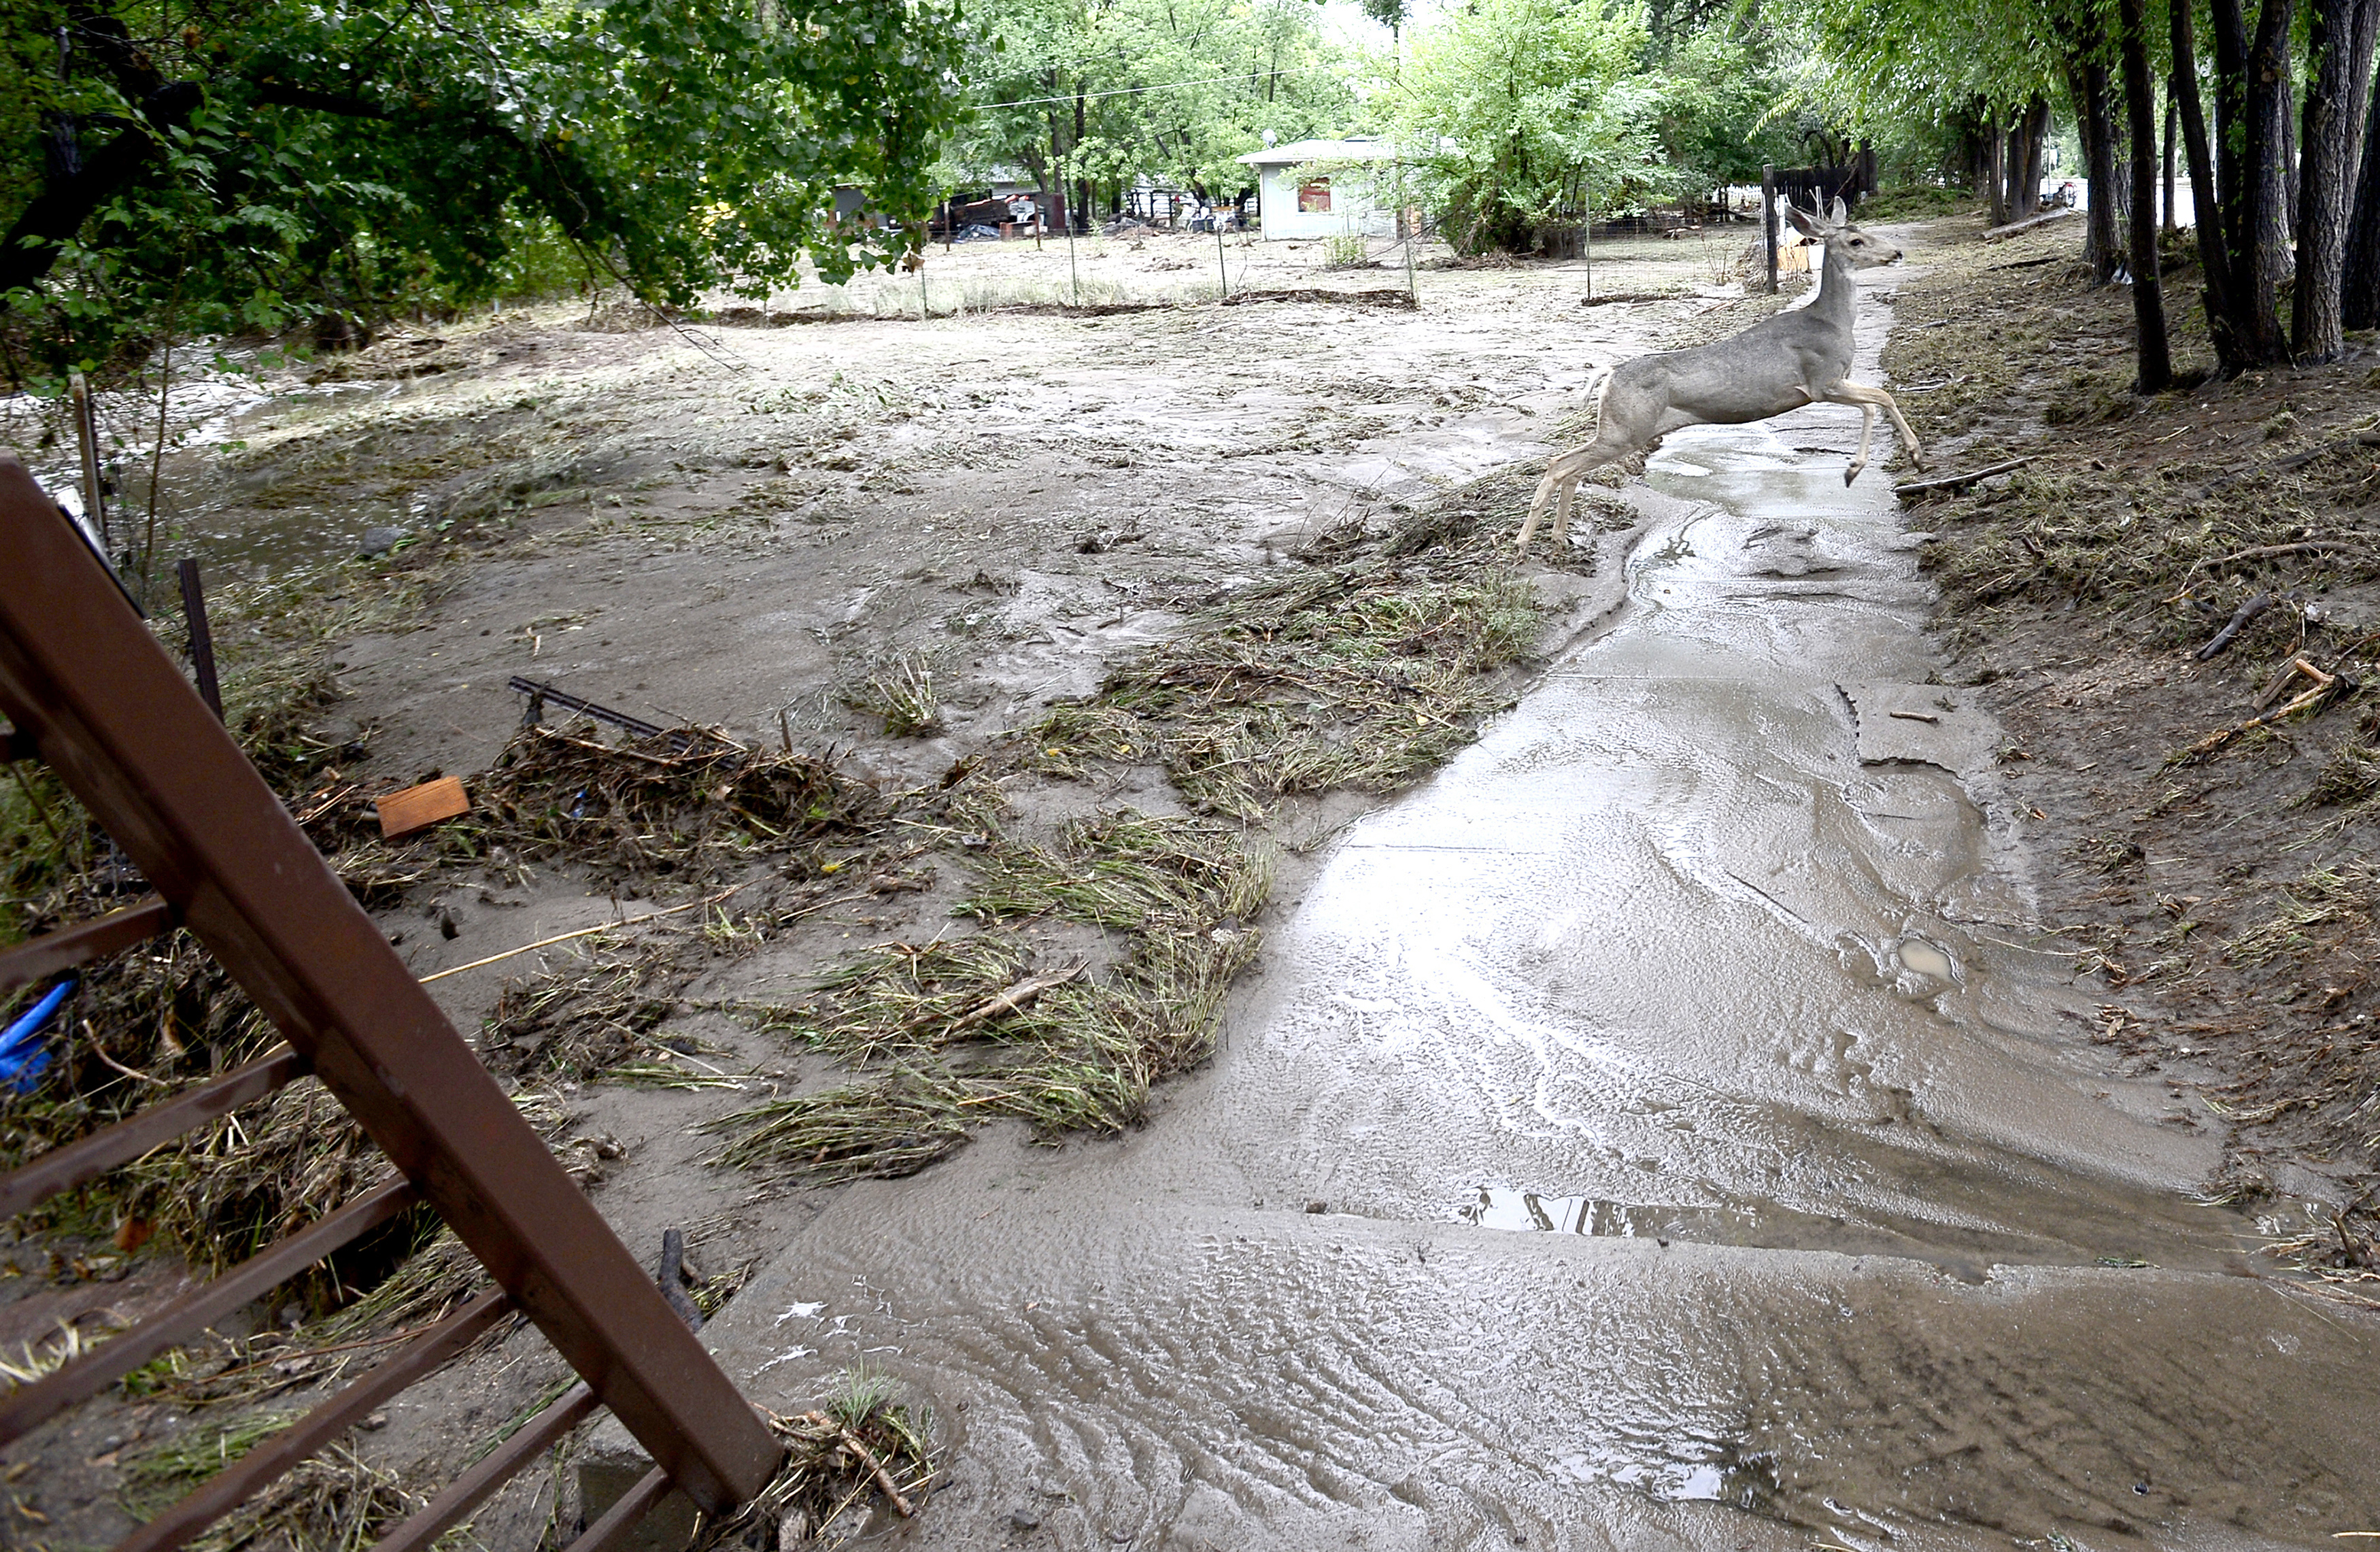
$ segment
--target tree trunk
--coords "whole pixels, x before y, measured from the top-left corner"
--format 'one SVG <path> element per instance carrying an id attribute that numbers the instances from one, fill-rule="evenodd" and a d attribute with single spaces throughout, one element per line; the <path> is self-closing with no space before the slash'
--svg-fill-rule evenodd
<path id="1" fill-rule="evenodd" d="M 2007 221 L 2023 220 L 2039 212 L 2040 165 L 2048 127 L 2049 107 L 2046 99 L 2036 95 L 2011 126 L 2005 173 Z"/>
<path id="2" fill-rule="evenodd" d="M 2008 131 L 1996 114 L 1990 124 L 1988 141 L 1988 187 L 1986 194 L 1990 210 L 1990 222 L 1993 226 L 2006 225 L 2010 220 L 2004 171 L 2008 158 Z"/>
<path id="3" fill-rule="evenodd" d="M 2246 221 L 2251 201 L 2244 169 L 2245 79 L 2249 42 L 2240 0 L 2210 0 L 2210 13 L 2214 36 L 2216 114 L 2214 143 L 2222 221 L 2220 232 L 2234 276 L 2244 280 L 2247 249 Z"/>
<path id="4" fill-rule="evenodd" d="M 2078 127 L 2085 152 L 2088 200 L 2086 229 L 2086 257 L 2093 266 L 2095 284 L 2111 282 L 2122 257 L 2117 217 L 2120 207 L 2108 97 L 2109 84 L 2107 67 L 2087 57 L 2074 67 L 2070 79 Z"/>
<path id="5" fill-rule="evenodd" d="M 2289 358 L 2288 341 L 2280 324 L 2277 300 L 2291 272 L 2288 156 L 2290 113 L 2289 47 L 2295 0 L 2265 0 L 2247 59 L 2240 236 L 2246 245 L 2238 263 L 2240 344 L 2247 358 L 2256 363 L 2283 363 Z"/>
<path id="6" fill-rule="evenodd" d="M 2224 208 L 2217 186 L 2198 86 L 2196 50 L 2189 5 L 2169 6 L 2173 59 L 2172 87 L 2179 106 L 2193 195 L 2193 219 L 2204 277 L 2203 303 L 2218 359 L 2228 370 L 2237 359 L 2229 255 L 2224 236 Z"/>
<path id="7" fill-rule="evenodd" d="M 2143 0 L 2119 0 L 2119 23 L 2131 152 L 2130 263 L 2137 335 L 2138 391 L 2145 394 L 2165 392 L 2173 383 L 2160 277 L 2160 257 L 2157 245 L 2155 79 L 2149 62 Z"/>
<path id="8" fill-rule="evenodd" d="M 2162 155 L 2162 183 L 2161 230 L 2167 233 L 2178 233 L 2180 228 L 2176 212 L 2176 152 L 2178 105 L 2170 85 L 2167 95 Z"/>
<path id="9" fill-rule="evenodd" d="M 2374 92 L 2367 117 L 2362 154 L 2362 172 L 2358 182 L 2342 277 L 2342 322 L 2345 329 L 2361 330 L 2380 326 L 2380 92 Z"/>
<path id="10" fill-rule="evenodd" d="M 2297 212 L 2297 278 L 2292 298 L 2291 349 L 2302 363 L 2335 359 L 2342 348 L 2342 273 L 2360 148 L 2370 91 L 2375 25 L 2380 25 L 2380 0 L 2314 0 L 2310 33 L 2313 68 L 2305 99 Z"/>

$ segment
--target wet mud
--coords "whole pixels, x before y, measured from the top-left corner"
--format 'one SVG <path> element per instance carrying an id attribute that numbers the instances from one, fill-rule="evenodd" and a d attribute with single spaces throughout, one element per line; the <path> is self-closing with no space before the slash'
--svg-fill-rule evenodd
<path id="1" fill-rule="evenodd" d="M 2255 1224 L 2195 1198 L 2219 1160 L 2218 1132 L 2178 1089 L 2113 1074 L 2034 914 L 2025 851 L 1991 763 L 1989 720 L 1937 677 L 1921 626 L 1930 604 L 1883 472 L 1841 487 L 1856 417 L 1821 407 L 1759 427 L 1682 432 L 1651 462 L 1617 608 L 1431 784 L 1354 824 L 1326 852 L 1230 1018 L 1223 1055 L 1143 1133 L 1054 1152 L 1000 1136 L 915 1181 L 858 1184 L 827 1202 L 710 1330 L 756 1400 L 787 1405 L 854 1361 L 889 1370 L 937 1405 L 953 1475 L 901 1546 L 1644 1547 L 2127 1546 L 2329 1546 L 2336 1532 L 2380 1528 L 2380 1392 L 2368 1382 L 2380 1324 L 2250 1266 Z M 1872 303 L 1862 329 L 1868 376 L 1887 317 Z"/>

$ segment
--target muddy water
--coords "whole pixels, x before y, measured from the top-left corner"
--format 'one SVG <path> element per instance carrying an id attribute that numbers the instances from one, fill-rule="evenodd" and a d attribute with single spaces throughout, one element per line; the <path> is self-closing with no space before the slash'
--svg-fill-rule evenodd
<path id="1" fill-rule="evenodd" d="M 2031 943 L 2022 855 L 1989 778 L 1990 730 L 1937 685 L 1918 629 L 1927 600 L 1880 474 L 1846 492 L 1839 475 L 1856 421 L 1814 410 L 1765 427 L 1681 434 L 1654 463 L 1621 608 L 1435 782 L 1352 828 L 1275 931 L 1269 971 L 1235 1013 L 1223 1058 L 1142 1134 L 1055 1154 L 994 1139 L 918 1180 L 842 1192 L 712 1329 L 758 1399 L 789 1405 L 855 1358 L 889 1369 L 938 1401 L 954 1477 L 903 1546 L 1463 1547 L 2000 1546 L 2056 1534 L 2082 1547 L 2328 1546 L 2335 1531 L 2380 1529 L 2380 1326 L 2247 1268 L 2243 1220 L 2192 1198 L 2216 1158 L 2213 1132 L 2171 1093 L 2107 1076 L 2086 1037 L 2093 1012 Z"/>

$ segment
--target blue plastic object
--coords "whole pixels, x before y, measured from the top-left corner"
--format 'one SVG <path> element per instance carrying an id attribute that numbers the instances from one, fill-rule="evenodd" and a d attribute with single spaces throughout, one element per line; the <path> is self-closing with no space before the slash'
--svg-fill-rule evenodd
<path id="1" fill-rule="evenodd" d="M 48 1044 L 38 1037 L 77 987 L 77 977 L 69 976 L 49 989 L 26 1013 L 13 1022 L 0 1037 L 0 1083 L 18 1093 L 30 1092 L 53 1055 Z"/>

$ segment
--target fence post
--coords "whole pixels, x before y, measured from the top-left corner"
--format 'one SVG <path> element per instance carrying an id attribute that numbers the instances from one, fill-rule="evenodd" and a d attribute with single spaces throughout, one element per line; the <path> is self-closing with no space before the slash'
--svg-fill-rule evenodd
<path id="1" fill-rule="evenodd" d="M 1766 266 L 1766 293 L 1773 295 L 1778 291 L 1778 236 L 1776 212 L 1776 170 L 1773 164 L 1764 164 L 1762 176 L 1762 218 L 1763 246 Z"/>

